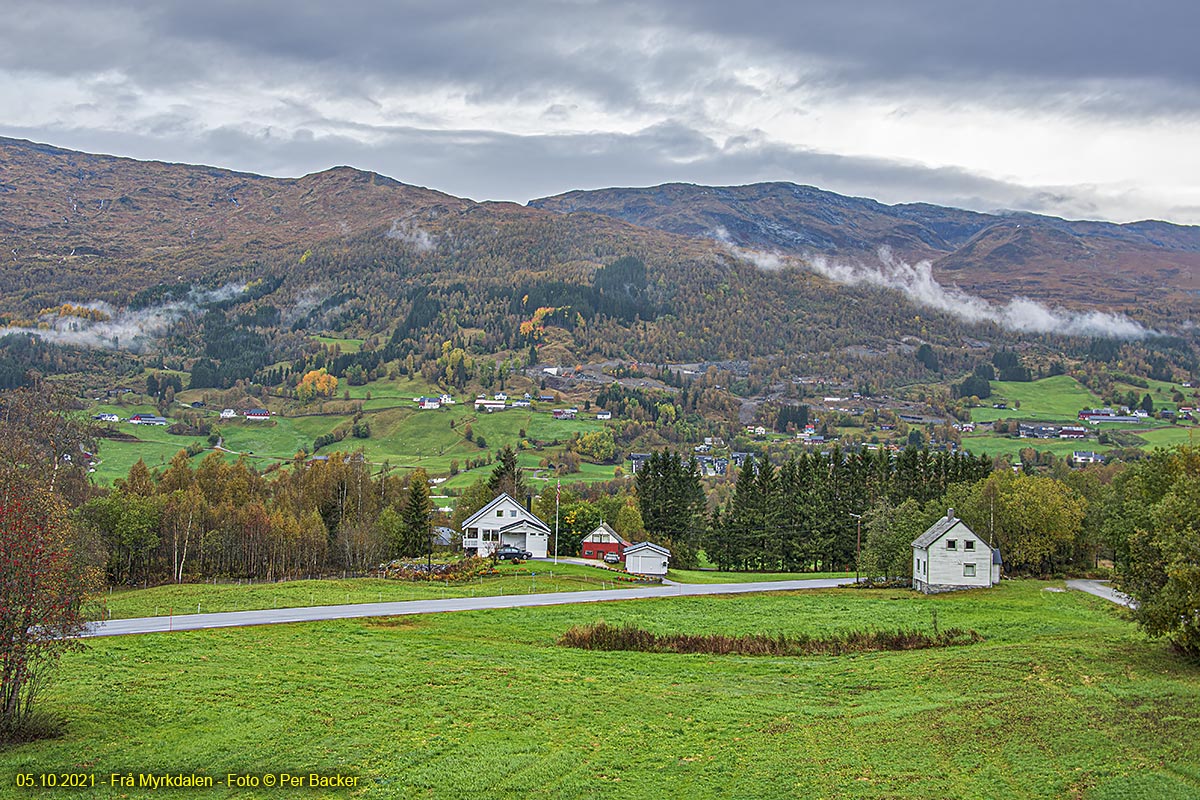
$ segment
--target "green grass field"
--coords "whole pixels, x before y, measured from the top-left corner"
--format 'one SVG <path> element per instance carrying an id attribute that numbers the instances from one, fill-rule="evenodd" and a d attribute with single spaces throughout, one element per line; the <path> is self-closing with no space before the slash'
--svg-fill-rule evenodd
<path id="1" fill-rule="evenodd" d="M 551 443 L 544 451 L 523 453 L 522 465 L 533 469 L 545 455 L 557 454 L 573 434 L 599 430 L 604 424 L 583 413 L 577 420 L 555 420 L 550 414 L 529 409 L 513 409 L 491 414 L 475 414 L 472 397 L 460 396 L 457 404 L 434 411 L 418 411 L 412 398 L 440 393 L 438 389 L 422 380 L 377 380 L 362 386 L 345 387 L 352 399 L 362 401 L 372 435 L 367 439 L 350 437 L 319 450 L 321 456 L 362 449 L 370 462 L 404 468 L 422 467 L 433 474 L 447 474 L 452 460 L 465 461 L 494 451 L 507 444 L 515 445 L 522 439 Z M 250 455 L 250 463 L 261 469 L 276 461 L 290 461 L 300 449 L 310 452 L 315 439 L 351 422 L 351 414 L 317 414 L 319 403 L 299 410 L 286 407 L 287 414 L 274 416 L 269 422 L 217 421 L 217 410 L 207 409 L 225 448 Z M 103 486 L 126 474 L 129 468 L 140 456 L 153 468 L 162 465 L 192 442 L 206 443 L 203 438 L 170 435 L 162 428 L 118 423 L 117 430 L 138 437 L 136 442 L 102 441 L 99 451 L 101 463 L 92 479 Z M 570 480 L 588 482 L 612 479 L 614 467 L 585 464 Z M 153 406 L 116 406 L 97 404 L 90 413 L 113 412 L 124 418 L 138 412 L 155 413 Z M 453 481 L 451 488 L 464 488 L 477 476 L 463 475 Z M 466 426 L 471 425 L 474 442 L 466 439 Z M 482 438 L 486 447 L 477 445 Z"/>
<path id="2" fill-rule="evenodd" d="M 962 448 L 974 454 L 986 454 L 993 457 L 1003 455 L 1017 456 L 1022 449 L 1031 448 L 1040 452 L 1051 452 L 1061 457 L 1070 457 L 1075 450 L 1085 451 L 1108 452 L 1112 447 L 1098 445 L 1095 440 L 1062 440 L 1024 439 L 985 435 L 964 435 L 962 439 Z"/>
<path id="3" fill-rule="evenodd" d="M 101 594 L 94 599 L 104 610 L 105 618 L 120 619 L 136 617 L 241 611 L 321 605 L 332 605 L 568 591 L 628 588 L 629 582 L 614 583 L 612 574 L 604 569 L 568 563 L 527 562 L 522 564 L 501 563 L 496 566 L 498 574 L 463 583 L 414 582 L 373 578 L 334 580 L 302 580 L 272 583 L 167 585 L 145 589 L 120 590 Z"/>
<path id="4" fill-rule="evenodd" d="M 977 422 L 985 422 L 1011 418 L 1066 421 L 1075 419 L 1080 409 L 1102 405 L 1101 399 L 1070 376 L 1061 375 L 1030 382 L 991 382 L 992 396 L 985 401 L 987 407 L 971 409 L 971 418 Z M 1008 409 L 993 409 L 989 404 L 1006 401 Z M 1020 409 L 1014 408 L 1019 401 Z"/>
<path id="5" fill-rule="evenodd" d="M 827 572 L 813 573 L 742 572 L 734 572 L 711 570 L 693 570 L 671 569 L 667 575 L 668 579 L 682 583 L 708 584 L 815 579 L 853 577 L 853 573 L 831 573 Z"/>
<path id="6" fill-rule="evenodd" d="M 356 353 L 360 351 L 364 340 L 353 338 L 340 338 L 328 336 L 314 335 L 308 337 L 329 347 L 337 346 L 342 353 Z"/>
<path id="7" fill-rule="evenodd" d="M 1086 800 L 1179 800 L 1200 796 L 1200 668 L 1139 634 L 1115 606 L 1079 593 L 1051 593 L 1038 582 L 1008 582 L 996 589 L 931 598 L 904 591 L 830 591 L 773 595 L 684 598 L 217 630 L 95 640 L 64 659 L 58 680 L 42 694 L 43 707 L 66 722 L 63 736 L 7 748 L 0 755 L 5 797 L 153 797 L 150 789 L 113 789 L 103 784 L 111 773 L 340 773 L 358 776 L 360 788 L 308 796 L 471 798 L 1082 798 Z M 635 624 L 655 632 L 820 634 L 864 626 L 928 626 L 936 608 L 940 625 L 975 628 L 987 638 L 981 644 L 938 650 L 795 658 L 592 652 L 560 648 L 554 641 L 568 626 L 598 621 Z M 95 773 L 102 786 L 86 792 L 15 788 L 16 773 Z M 278 788 L 239 789 L 186 790 L 186 797 L 280 797 Z"/>

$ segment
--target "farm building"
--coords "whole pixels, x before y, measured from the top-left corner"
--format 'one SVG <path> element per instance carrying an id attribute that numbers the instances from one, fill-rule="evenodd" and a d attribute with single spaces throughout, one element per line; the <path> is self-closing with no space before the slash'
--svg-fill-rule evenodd
<path id="1" fill-rule="evenodd" d="M 625 547 L 625 567 L 628 572 L 641 575 L 658 576 L 665 576 L 669 567 L 670 550 L 649 542 L 641 542 Z"/>
<path id="2" fill-rule="evenodd" d="M 613 417 L 611 411 L 604 410 L 597 413 L 596 416 L 596 420 L 609 420 Z"/>
<path id="3" fill-rule="evenodd" d="M 1001 563 L 999 550 L 995 550 L 974 533 L 961 519 L 956 518 L 954 509 L 949 509 L 946 516 L 942 517 L 913 542 L 913 588 L 926 594 L 974 588 L 987 588 L 999 583 Z"/>
<path id="4" fill-rule="evenodd" d="M 441 400 L 439 398 L 421 397 L 417 399 L 418 408 L 421 410 L 436 410 L 440 408 L 441 404 Z"/>
<path id="5" fill-rule="evenodd" d="M 622 537 L 606 523 L 602 522 L 597 528 L 582 539 L 581 549 L 584 558 L 589 558 L 603 560 L 607 553 L 615 553 L 619 558 L 623 558 L 624 548 L 628 547 L 630 543 Z"/>
<path id="6" fill-rule="evenodd" d="M 1083 464 L 1104 463 L 1104 458 L 1103 454 L 1090 451 L 1073 451 L 1072 461 L 1078 464 Z"/>
<path id="7" fill-rule="evenodd" d="M 485 557 L 502 545 L 512 545 L 530 552 L 534 558 L 546 558 L 549 529 L 538 517 L 506 493 L 502 493 L 462 523 L 463 539 L 463 548 Z"/>
<path id="8" fill-rule="evenodd" d="M 474 403 L 474 407 L 477 412 L 483 411 L 489 413 L 505 410 L 506 404 L 504 401 L 492 400 L 485 398 L 477 398 Z"/>
<path id="9" fill-rule="evenodd" d="M 231 408 L 225 408 L 220 413 L 220 419 L 232 419 L 236 417 L 236 411 Z"/>
<path id="10" fill-rule="evenodd" d="M 143 425 L 166 426 L 169 421 L 165 418 L 157 415 L 149 414 L 136 414 L 130 417 L 129 422 L 133 424 Z"/>
<path id="11" fill-rule="evenodd" d="M 269 411 L 265 409 L 258 408 L 254 409 L 250 409 L 244 412 L 244 419 L 248 421 L 261 421 L 268 420 L 271 416 Z"/>

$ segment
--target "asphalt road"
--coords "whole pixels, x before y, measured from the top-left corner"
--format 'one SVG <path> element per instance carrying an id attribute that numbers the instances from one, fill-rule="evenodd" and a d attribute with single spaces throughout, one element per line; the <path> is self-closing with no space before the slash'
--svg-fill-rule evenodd
<path id="1" fill-rule="evenodd" d="M 1117 604 L 1132 608 L 1136 608 L 1137 602 L 1126 595 L 1111 588 L 1106 581 L 1086 580 L 1073 580 L 1066 580 L 1067 588 L 1088 593 Z"/>
<path id="2" fill-rule="evenodd" d="M 596 591 L 568 592 L 339 605 L 184 615 L 177 617 L 155 617 L 93 622 L 84 633 L 85 637 L 109 636 L 355 618 L 555 605 L 681 596 L 728 594 L 830 588 L 854 582 L 850 579 L 820 579 L 720 584 L 679 584 Z"/>

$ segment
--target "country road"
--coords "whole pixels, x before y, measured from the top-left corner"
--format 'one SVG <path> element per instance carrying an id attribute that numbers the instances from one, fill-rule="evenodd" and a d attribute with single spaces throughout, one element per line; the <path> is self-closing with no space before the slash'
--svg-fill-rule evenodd
<path id="1" fill-rule="evenodd" d="M 1073 579 L 1065 581 L 1067 588 L 1088 593 L 1117 604 L 1132 608 L 1137 608 L 1137 602 L 1128 596 L 1108 586 L 1106 581 Z"/>
<path id="2" fill-rule="evenodd" d="M 684 596 L 745 593 L 830 588 L 852 583 L 854 579 L 811 579 L 799 580 L 721 584 L 677 584 L 613 590 L 551 593 L 322 606 L 221 613 L 192 614 L 175 617 L 154 617 L 104 621 L 90 624 L 83 636 L 95 637 L 302 622 L 354 618 L 541 606 Z"/>

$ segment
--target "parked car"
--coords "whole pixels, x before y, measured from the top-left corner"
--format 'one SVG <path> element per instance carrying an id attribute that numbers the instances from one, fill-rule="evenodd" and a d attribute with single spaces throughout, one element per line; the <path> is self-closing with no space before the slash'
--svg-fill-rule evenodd
<path id="1" fill-rule="evenodd" d="M 617 564 L 620 562 L 620 558 L 618 554 L 614 552 L 606 552 L 603 559 L 605 563 L 610 564 Z"/>
<path id="2" fill-rule="evenodd" d="M 495 559 L 503 561 L 512 560 L 524 560 L 532 558 L 532 553 L 512 545 L 503 545 L 494 552 Z"/>

